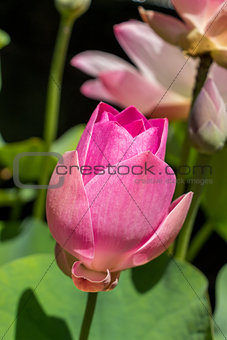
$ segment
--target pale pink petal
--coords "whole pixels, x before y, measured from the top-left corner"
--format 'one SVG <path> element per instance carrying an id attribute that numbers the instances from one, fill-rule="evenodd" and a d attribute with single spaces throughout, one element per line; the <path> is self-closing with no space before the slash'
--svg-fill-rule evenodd
<path id="1" fill-rule="evenodd" d="M 116 101 L 115 99 L 99 79 L 93 79 L 85 82 L 81 87 L 81 89 L 80 89 L 82 94 L 92 99 L 106 101 L 110 103 L 115 103 Z"/>
<path id="2" fill-rule="evenodd" d="M 210 120 L 217 123 L 218 125 L 219 118 L 217 113 L 218 113 L 220 105 L 221 99 L 220 100 L 220 95 L 216 87 L 214 82 L 210 79 L 208 79 L 205 84 L 195 102 L 192 113 L 190 116 L 190 124 L 194 131 L 196 131 L 200 128 L 201 128 L 203 124 Z M 215 98 L 216 102 L 216 108 L 215 105 L 215 101 L 211 97 Z M 200 113 L 199 115 L 194 112 Z"/>
<path id="3" fill-rule="evenodd" d="M 227 69 L 224 68 L 217 65 L 218 64 L 213 63 L 211 67 L 211 69 L 209 75 L 214 81 L 217 87 L 225 102 L 227 105 L 227 93 L 226 89 L 227 79 Z M 226 55 L 226 61 L 227 59 L 227 53 Z"/>
<path id="4" fill-rule="evenodd" d="M 218 91 L 217 87 L 215 83 L 212 79 L 208 78 L 205 83 L 204 88 L 207 93 L 212 101 L 214 106 L 215 106 L 215 110 L 213 111 L 220 111 L 221 107 L 223 102 L 219 91 Z M 215 118 L 213 117 L 212 117 L 213 119 Z"/>
<path id="5" fill-rule="evenodd" d="M 189 113 L 191 102 L 192 101 L 188 99 L 184 101 L 174 101 L 176 100 L 171 101 L 167 101 L 163 100 L 150 114 L 149 117 L 153 117 L 153 118 L 157 117 L 162 118 L 168 117 L 169 121 L 174 120 L 178 120 L 187 119 Z"/>
<path id="6" fill-rule="evenodd" d="M 55 258 L 58 266 L 62 271 L 63 273 L 71 278 L 71 272 L 72 266 L 76 260 L 76 258 L 64 249 L 57 243 L 56 242 L 55 251 Z"/>
<path id="7" fill-rule="evenodd" d="M 122 107 L 125 107 L 133 105 L 138 108 L 141 112 L 146 113 L 152 110 L 161 94 L 163 91 L 161 86 L 155 84 L 147 80 L 141 75 L 137 72 L 121 71 L 115 71 L 111 72 L 103 73 L 100 75 L 100 79 L 103 85 L 114 100 L 115 103 Z"/>
<path id="8" fill-rule="evenodd" d="M 114 55 L 107 53 L 99 51 L 85 51 L 75 56 L 71 61 L 71 65 L 94 77 L 99 76 L 100 73 L 108 71 L 119 70 L 132 70 L 133 68 L 134 67 L 122 59 Z"/>
<path id="9" fill-rule="evenodd" d="M 95 122 L 100 119 L 99 118 L 105 111 L 114 115 L 114 116 L 118 114 L 119 112 L 109 105 L 101 102 L 96 108 L 91 117 L 82 135 L 78 145 L 77 147 L 79 163 L 81 167 L 82 166 L 85 165 L 88 150 Z"/>
<path id="10" fill-rule="evenodd" d="M 213 21 L 208 30 L 206 35 L 208 36 L 221 47 L 221 46 L 226 47 L 227 43 L 227 11 L 225 12 L 221 12 L 219 16 Z"/>
<path id="11" fill-rule="evenodd" d="M 205 0 L 197 0 L 193 1 L 183 0 L 172 0 L 172 2 L 178 13 L 185 22 L 191 27 L 189 28 L 198 27 L 202 27 L 205 25 L 206 21 L 205 22 L 206 17 L 205 15 L 207 3 L 209 1 Z"/>
<path id="12" fill-rule="evenodd" d="M 218 26 L 219 25 L 220 25 L 219 19 L 224 15 L 225 16 L 227 11 L 227 7 L 226 0 L 207 0 L 207 4 L 205 13 L 207 25 L 206 27 L 206 31 L 212 29 L 213 25 L 216 26 L 216 23 L 219 22 Z M 226 32 L 226 26 L 223 26 L 223 28 Z"/>
<path id="13" fill-rule="evenodd" d="M 131 251 L 137 249 L 145 243 L 154 233 L 157 227 L 166 216 L 170 205 L 175 187 L 175 176 L 171 174 L 171 182 L 170 177 L 167 173 L 167 164 L 162 161 L 150 152 L 145 152 L 141 154 L 122 162 L 117 168 L 119 175 L 115 174 L 109 175 L 107 171 L 105 175 L 94 177 L 86 186 L 86 190 L 90 204 L 92 201 L 91 212 L 93 226 L 95 245 L 95 257 L 92 263 L 92 268 L 99 271 L 108 268 L 112 272 L 121 263 L 123 258 Z M 168 172 L 172 171 L 168 167 Z"/>
<path id="14" fill-rule="evenodd" d="M 142 18 L 144 22 L 148 23 L 151 28 L 161 37 L 168 42 L 174 45 L 178 45 L 181 37 L 187 34 L 189 30 L 185 24 L 181 21 L 169 15 L 167 15 L 154 11 L 148 10 L 144 10 L 144 8 L 140 7 L 139 6 L 139 11 Z"/>
<path id="15" fill-rule="evenodd" d="M 72 268 L 72 278 L 74 283 L 77 288 L 83 291 L 88 292 L 94 292 L 105 291 L 110 284 L 111 282 L 111 276 L 109 270 L 105 272 L 99 272 L 88 269 L 82 264 L 84 263 L 77 261 L 79 262 L 75 262 Z"/>
<path id="16" fill-rule="evenodd" d="M 151 237 L 144 245 L 128 258 L 128 260 L 124 263 L 120 269 L 125 269 L 130 267 L 142 265 L 148 262 L 157 257 L 168 249 L 168 248 L 175 239 L 184 223 L 186 217 L 190 206 L 193 195 L 190 191 L 188 194 L 182 196 L 172 203 L 170 207 L 168 216 L 164 220 L 160 225 L 155 232 Z"/>
<path id="17" fill-rule="evenodd" d="M 117 286 L 119 280 L 120 272 L 110 272 L 108 269 L 104 272 L 97 272 L 87 268 L 80 262 L 75 262 L 72 268 L 72 279 L 76 287 L 81 290 L 87 292 L 92 292 L 109 291 L 113 289 Z"/>
<path id="18" fill-rule="evenodd" d="M 64 184 L 57 188 L 48 189 L 47 198 L 47 219 L 50 230 L 55 240 L 68 252 L 78 258 L 92 258 L 94 254 L 94 243 L 90 212 L 87 198 L 81 174 L 78 168 L 79 165 L 76 151 L 64 153 L 63 158 L 64 162 L 63 164 L 59 163 L 52 175 L 50 185 L 59 183 L 61 177 L 64 177 Z M 70 166 L 73 166 L 72 170 L 72 174 L 70 174 Z"/>
<path id="19" fill-rule="evenodd" d="M 201 33 L 204 33 L 208 23 L 215 18 L 218 12 L 223 5 L 226 0 L 196 0 L 192 1 L 184 0 L 172 0 L 174 6 L 179 14 L 189 26 L 191 28 L 195 27 L 199 29 Z"/>
<path id="20" fill-rule="evenodd" d="M 115 26 L 115 35 L 122 47 L 142 72 L 143 76 L 154 84 L 156 83 L 162 86 L 166 90 L 171 90 L 180 94 L 185 97 L 190 97 L 192 87 L 194 82 L 196 69 L 195 68 L 196 61 L 192 60 L 187 60 L 179 49 L 167 43 L 154 32 L 151 29 L 147 24 L 133 20 Z"/>

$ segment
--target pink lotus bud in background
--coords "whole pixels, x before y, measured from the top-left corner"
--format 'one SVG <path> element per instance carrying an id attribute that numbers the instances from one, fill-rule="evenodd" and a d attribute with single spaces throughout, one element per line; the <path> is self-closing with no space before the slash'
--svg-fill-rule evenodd
<path id="1" fill-rule="evenodd" d="M 205 153 L 212 153 L 222 148 L 227 140 L 227 117 L 226 106 L 213 80 L 208 78 L 204 86 L 201 91 L 196 100 L 190 117 L 189 132 L 192 142 L 199 151 Z"/>
<path id="2" fill-rule="evenodd" d="M 56 259 L 59 266 L 65 274 L 71 276 L 76 287 L 84 291 L 90 292 L 111 290 L 117 285 L 120 273 L 124 269 L 145 264 L 164 252 L 175 239 L 182 226 L 188 211 L 193 193 L 184 195 L 171 203 L 175 188 L 175 175 L 168 165 L 164 161 L 167 136 L 168 123 L 166 119 L 157 119 L 147 120 L 135 107 L 129 107 L 120 113 L 107 104 L 101 103 L 93 113 L 82 136 L 76 151 L 68 152 L 63 155 L 64 164 L 58 164 L 52 176 L 50 184 L 59 183 L 59 175 L 64 175 L 64 184 L 57 189 L 49 189 L 47 196 L 47 219 L 50 230 L 57 243 L 56 250 Z"/>
<path id="3" fill-rule="evenodd" d="M 141 6 L 140 11 L 142 19 L 158 34 L 169 43 L 179 46 L 188 54 L 194 56 L 201 55 L 205 53 L 211 53 L 212 58 L 220 65 L 227 68 L 227 31 L 226 27 L 227 15 L 227 11 L 226 0 L 195 0 L 191 1 L 187 0 L 171 0 L 178 14 L 183 20 L 183 22 L 178 19 L 171 16 L 153 11 L 146 11 Z"/>

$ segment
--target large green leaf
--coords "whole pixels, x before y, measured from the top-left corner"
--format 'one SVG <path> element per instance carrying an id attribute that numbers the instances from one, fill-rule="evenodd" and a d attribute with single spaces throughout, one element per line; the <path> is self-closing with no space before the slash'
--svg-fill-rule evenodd
<path id="1" fill-rule="evenodd" d="M 220 340 L 227 339 L 227 324 L 226 320 L 227 314 L 227 265 L 225 265 L 221 270 L 219 273 L 217 280 L 216 287 L 216 299 L 215 320 L 215 340 Z"/>
<path id="2" fill-rule="evenodd" d="M 29 219 L 25 220 L 18 229 L 18 225 L 15 226 L 15 223 L 8 223 L 0 222 L 1 232 L 1 239 L 8 239 L 3 235 L 13 232 L 14 226 L 20 231 L 19 235 L 9 240 L 0 241 L 0 265 L 18 258 L 26 256 L 31 254 L 53 252 L 54 247 L 55 243 L 53 239 L 50 234 L 48 227 L 45 223 L 35 219 Z"/>
<path id="3" fill-rule="evenodd" d="M 162 268 L 162 273 L 158 280 L 153 281 L 152 264 L 147 267 L 147 271 L 143 269 L 142 281 L 146 273 L 152 282 L 151 289 L 138 289 L 138 283 L 131 279 L 131 274 L 129 270 L 122 273 L 118 287 L 111 292 L 99 294 L 95 316 L 92 326 L 90 340 L 106 340 L 125 339 L 136 340 L 140 339 L 147 340 L 208 340 L 212 339 L 210 332 L 209 308 L 206 300 L 207 282 L 203 275 L 189 264 L 171 261 L 166 263 L 166 269 Z M 56 266 L 54 260 L 54 255 L 37 255 L 20 259 L 2 267 L 0 271 L 0 289 L 2 293 L 0 301 L 0 322 L 1 336 L 5 335 L 4 340 L 47 340 L 58 339 L 77 340 L 83 316 L 87 294 L 79 291 L 74 286 L 72 280 L 65 276 Z"/>
<path id="4" fill-rule="evenodd" d="M 84 130 L 85 126 L 86 125 L 81 124 L 76 126 L 75 126 L 70 129 L 64 133 L 61 137 L 54 142 L 52 146 L 51 151 L 60 153 L 61 154 L 62 154 L 67 151 L 71 151 L 76 149 L 77 145 Z"/>

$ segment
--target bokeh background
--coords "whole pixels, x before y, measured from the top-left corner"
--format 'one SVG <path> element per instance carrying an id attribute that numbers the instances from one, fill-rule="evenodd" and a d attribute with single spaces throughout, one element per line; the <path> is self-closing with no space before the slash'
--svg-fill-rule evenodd
<path id="1" fill-rule="evenodd" d="M 11 36 L 11 44 L 1 51 L 1 62 L 3 85 L 0 95 L 0 124 L 2 137 L 8 142 L 20 141 L 33 136 L 42 137 L 47 83 L 49 70 L 59 19 L 58 13 L 55 9 L 53 0 L 41 0 L 37 1 L 23 0 L 0 0 L 0 27 Z M 79 18 L 74 27 L 68 53 L 64 77 L 58 136 L 62 135 L 66 130 L 78 124 L 87 122 L 97 103 L 82 96 L 79 90 L 82 83 L 89 78 L 81 72 L 70 66 L 70 61 L 73 56 L 82 51 L 90 49 L 100 50 L 113 53 L 129 60 L 118 44 L 113 33 L 113 25 L 131 19 L 139 19 L 137 8 L 139 2 L 147 8 L 154 8 L 160 11 L 174 13 L 170 6 L 170 1 L 152 1 L 106 0 L 92 0 L 92 5 L 86 14 Z M 224 240 L 214 233 L 209 241 L 195 261 L 196 265 L 207 275 L 210 282 L 210 290 L 213 303 L 215 279 L 218 271 L 225 264 L 226 246 Z M 202 225 L 205 218 L 200 210 L 196 225 L 196 231 Z M 30 206 L 22 213 L 29 214 Z M 1 209 L 2 218 L 8 216 Z"/>

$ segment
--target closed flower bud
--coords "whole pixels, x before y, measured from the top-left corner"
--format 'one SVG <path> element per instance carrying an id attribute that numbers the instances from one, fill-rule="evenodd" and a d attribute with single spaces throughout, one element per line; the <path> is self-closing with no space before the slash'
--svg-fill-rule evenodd
<path id="1" fill-rule="evenodd" d="M 81 138 L 76 151 L 67 152 L 63 155 L 64 165 L 58 164 L 52 176 L 50 183 L 55 184 L 59 183 L 59 174 L 62 178 L 62 165 L 64 169 L 64 184 L 55 188 L 49 188 L 47 196 L 47 219 L 50 230 L 57 243 L 55 252 L 57 263 L 63 273 L 71 277 L 73 282 L 78 289 L 88 292 L 109 291 L 117 286 L 121 270 L 145 264 L 166 250 L 176 237 L 182 226 L 188 211 L 192 197 L 192 193 L 185 194 L 171 204 L 175 188 L 174 174 L 169 178 L 169 168 L 164 161 L 168 126 L 167 119 L 156 119 L 148 120 L 138 111 L 134 107 L 130 107 L 120 113 L 107 104 L 100 103 L 94 112 Z"/>
<path id="2" fill-rule="evenodd" d="M 55 0 L 55 3 L 58 10 L 61 14 L 67 16 L 72 16 L 70 15 L 77 17 L 81 15 L 85 12 L 86 12 L 90 5 L 91 1 L 92 0 Z"/>
<path id="3" fill-rule="evenodd" d="M 205 84 L 201 91 L 196 100 L 191 114 L 189 128 L 189 132 L 191 140 L 194 145 L 200 152 L 209 154 L 221 149 L 224 145 L 227 139 L 227 116 L 226 107 L 224 102 L 215 84 L 212 79 L 208 79 Z"/>

